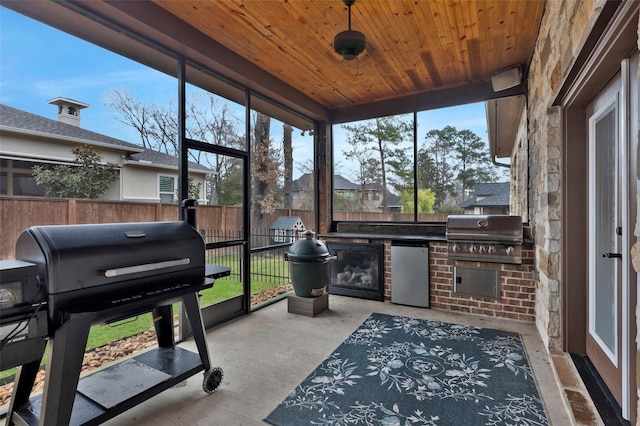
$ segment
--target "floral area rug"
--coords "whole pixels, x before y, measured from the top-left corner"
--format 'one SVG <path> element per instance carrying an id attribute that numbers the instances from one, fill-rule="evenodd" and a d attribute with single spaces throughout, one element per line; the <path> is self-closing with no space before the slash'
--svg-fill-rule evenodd
<path id="1" fill-rule="evenodd" d="M 399 425 L 549 425 L 519 334 L 510 332 L 374 313 L 274 409 L 264 421 L 278 426 L 299 425 Z"/>

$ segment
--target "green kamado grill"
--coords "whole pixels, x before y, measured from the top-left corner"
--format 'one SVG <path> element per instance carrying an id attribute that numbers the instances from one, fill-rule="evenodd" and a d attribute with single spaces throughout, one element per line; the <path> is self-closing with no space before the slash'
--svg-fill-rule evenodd
<path id="1" fill-rule="evenodd" d="M 315 232 L 308 230 L 302 233 L 303 238 L 294 243 L 284 255 L 285 259 L 289 262 L 289 268 L 291 280 L 296 295 L 302 297 L 316 297 L 322 295 L 330 281 L 330 267 L 329 262 L 336 257 L 331 256 L 324 242 L 314 238 Z"/>

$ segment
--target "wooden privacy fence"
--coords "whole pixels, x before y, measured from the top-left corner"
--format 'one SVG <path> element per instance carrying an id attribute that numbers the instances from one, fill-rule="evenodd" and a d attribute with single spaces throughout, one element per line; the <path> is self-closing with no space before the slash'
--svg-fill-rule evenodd
<path id="1" fill-rule="evenodd" d="M 15 243 L 22 232 L 32 226 L 106 223 L 172 221 L 179 220 L 179 207 L 175 204 L 96 200 L 47 198 L 9 197 L 0 197 L 0 259 L 15 259 Z M 242 208 L 236 207 L 199 205 L 197 209 L 197 228 L 207 230 L 225 229 L 238 230 L 243 228 Z M 272 223 L 280 216 L 300 216 L 303 222 L 311 227 L 315 226 L 314 213 L 311 211 L 280 209 L 270 215 L 268 223 Z"/>
<path id="2" fill-rule="evenodd" d="M 179 218 L 179 207 L 175 204 L 77 199 L 10 197 L 0 197 L 0 259 L 15 259 L 15 244 L 20 234 L 26 229 L 32 226 L 131 222 L 174 221 Z M 205 231 L 226 229 L 231 230 L 241 230 L 243 226 L 242 207 L 199 205 L 197 209 L 197 228 Z M 398 213 L 335 212 L 333 219 L 339 221 L 406 222 L 414 219 L 414 214 Z M 308 229 L 316 230 L 314 212 L 305 210 L 279 209 L 269 215 L 267 224 L 271 224 L 280 216 L 299 216 Z M 419 221 L 430 222 L 445 222 L 447 215 L 419 215 Z"/>
<path id="3" fill-rule="evenodd" d="M 365 222 L 410 222 L 414 221 L 414 213 L 389 213 L 367 212 L 345 212 L 339 211 L 333 213 L 333 221 L 340 221 Z M 446 214 L 418 214 L 418 222 L 446 222 L 448 215 Z"/>

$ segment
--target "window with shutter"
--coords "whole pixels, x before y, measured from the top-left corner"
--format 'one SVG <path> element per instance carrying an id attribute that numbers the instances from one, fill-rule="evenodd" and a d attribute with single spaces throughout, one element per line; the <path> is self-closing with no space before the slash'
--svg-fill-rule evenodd
<path id="1" fill-rule="evenodd" d="M 171 176 L 159 176 L 159 198 L 162 203 L 171 203 L 175 201 L 175 178 Z"/>

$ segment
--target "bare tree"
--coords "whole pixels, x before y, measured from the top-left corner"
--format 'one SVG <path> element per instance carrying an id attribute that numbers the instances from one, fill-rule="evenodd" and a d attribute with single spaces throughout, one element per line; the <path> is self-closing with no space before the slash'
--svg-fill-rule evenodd
<path id="1" fill-rule="evenodd" d="M 271 118 L 264 114 L 257 112 L 254 127 L 251 168 L 252 182 L 251 222 L 254 229 L 267 229 L 267 223 L 268 215 L 276 210 L 276 200 L 274 188 L 281 177 L 281 172 L 279 168 L 279 156 L 275 149 L 272 149 L 270 135 L 270 124 Z"/>
<path id="2" fill-rule="evenodd" d="M 206 141 L 215 145 L 243 150 L 246 141 L 239 133 L 240 121 L 235 117 L 226 104 L 221 106 L 216 97 L 208 93 L 206 94 L 194 94 L 188 108 L 188 130 L 190 138 L 202 141 Z M 241 200 L 241 193 L 234 188 L 241 187 L 241 173 L 238 173 L 242 163 L 237 159 L 228 157 L 223 155 L 206 153 L 207 166 L 214 171 L 208 179 L 209 201 L 210 205 L 227 204 L 238 204 Z M 198 151 L 195 160 L 202 164 L 202 152 Z M 233 188 L 234 195 L 229 194 L 230 188 Z"/>
<path id="3" fill-rule="evenodd" d="M 109 108 L 112 116 L 118 121 L 136 130 L 141 138 L 141 145 L 145 148 L 156 149 L 154 141 L 150 140 L 151 132 L 150 128 L 152 119 L 154 106 L 145 104 L 136 100 L 124 89 L 120 90 L 114 89 L 112 93 L 106 93 L 104 105 Z"/>
<path id="4" fill-rule="evenodd" d="M 145 103 L 137 101 L 125 90 L 116 90 L 106 95 L 105 106 L 109 107 L 115 119 L 133 128 L 139 133 L 143 147 L 178 157 L 178 131 L 177 110 L 172 103 L 165 105 L 158 105 L 153 102 Z M 186 134 L 188 138 L 221 146 L 243 149 L 245 142 L 238 129 L 242 127 L 240 121 L 231 113 L 226 104 L 221 105 L 215 95 L 208 93 L 195 93 L 190 97 L 187 107 Z M 208 178 L 207 195 L 210 204 L 239 204 L 241 200 L 242 165 L 236 158 L 195 150 L 188 150 L 189 160 L 209 168 L 213 171 Z"/>

